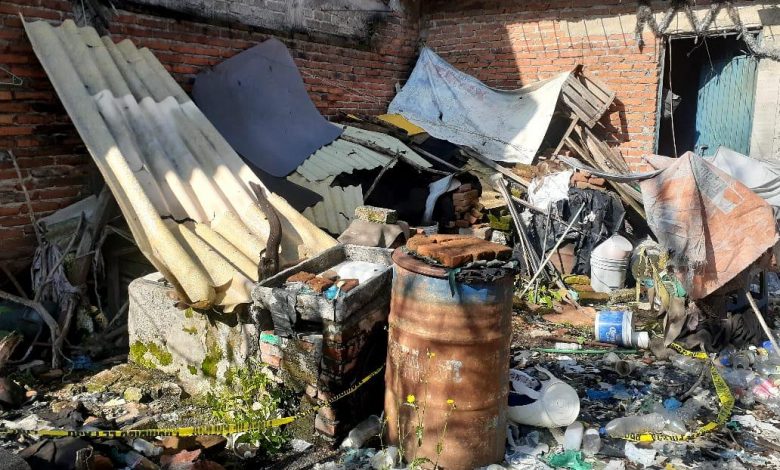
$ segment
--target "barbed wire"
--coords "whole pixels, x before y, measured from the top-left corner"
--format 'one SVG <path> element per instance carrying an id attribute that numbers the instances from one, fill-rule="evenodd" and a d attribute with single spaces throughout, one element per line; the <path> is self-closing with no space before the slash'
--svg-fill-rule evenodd
<path id="1" fill-rule="evenodd" d="M 759 43 L 756 38 L 742 22 L 738 9 L 730 0 L 713 0 L 701 21 L 696 15 L 689 0 L 674 0 L 663 16 L 660 22 L 656 21 L 653 11 L 648 0 L 640 0 L 637 10 L 637 21 L 635 31 L 635 38 L 640 48 L 644 46 L 642 34 L 646 26 L 658 37 L 666 35 L 673 19 L 682 11 L 687 18 L 695 34 L 703 36 L 707 33 L 721 10 L 725 9 L 733 24 L 733 28 L 741 34 L 737 37 L 741 37 L 752 54 L 759 58 L 766 58 L 771 60 L 780 61 L 780 48 L 774 47 L 768 47 Z"/>

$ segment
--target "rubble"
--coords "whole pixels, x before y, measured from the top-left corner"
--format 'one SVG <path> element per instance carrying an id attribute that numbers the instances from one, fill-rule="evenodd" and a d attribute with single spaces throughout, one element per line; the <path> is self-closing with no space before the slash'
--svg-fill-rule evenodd
<path id="1" fill-rule="evenodd" d="M 381 117 L 342 113 L 334 124 L 320 114 L 311 91 L 328 80 L 299 73 L 318 57 L 293 54 L 276 38 L 249 48 L 197 75 L 190 99 L 175 65 L 167 68 L 148 50 L 66 19 L 60 26 L 20 19 L 33 49 L 106 183 L 100 192 L 38 220 L 19 160 L 9 151 L 31 224 L 37 245 L 28 283 L 1 266 L 15 292 L 0 291 L 0 468 L 219 470 L 225 468 L 409 469 L 499 469 L 775 468 L 780 466 L 780 395 L 779 296 L 774 164 L 751 165 L 753 158 L 721 146 L 712 157 L 702 158 L 706 144 L 675 159 L 644 154 L 640 164 L 617 151 L 619 131 L 606 115 L 628 102 L 580 65 L 514 91 L 488 87 L 424 46 L 412 71 Z M 124 278 L 117 261 L 129 252 L 149 261 Z M 22 205 L 2 217 L 22 217 Z"/>

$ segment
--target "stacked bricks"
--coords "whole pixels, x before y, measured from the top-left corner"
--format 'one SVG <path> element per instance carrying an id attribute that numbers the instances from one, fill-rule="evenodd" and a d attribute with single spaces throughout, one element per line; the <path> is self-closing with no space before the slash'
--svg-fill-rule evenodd
<path id="1" fill-rule="evenodd" d="M 462 235 L 437 234 L 428 236 L 424 235 L 416 235 L 408 241 L 407 248 L 411 251 L 422 257 L 434 259 L 446 267 L 455 268 L 479 260 L 508 259 L 511 255 L 512 249 L 506 246 L 486 241 L 472 236 Z"/>
<path id="2" fill-rule="evenodd" d="M 503 89 L 513 89 L 569 71 L 577 64 L 584 64 L 584 73 L 598 78 L 616 92 L 617 98 L 601 121 L 615 131 L 608 136 L 607 144 L 617 148 L 631 167 L 641 169 L 641 156 L 653 152 L 659 77 L 659 61 L 660 43 L 646 27 L 643 37 L 646 46 L 640 51 L 634 37 L 636 3 L 617 0 L 562 0 L 488 3 L 465 0 L 447 1 L 435 0 L 424 5 L 421 35 L 427 45 L 456 67 L 491 86 Z M 669 4 L 663 4 L 656 9 L 662 12 Z"/>
<path id="3" fill-rule="evenodd" d="M 73 16 L 71 2 L 64 0 L 3 0 L 0 4 L 0 67 L 10 71 L 11 75 L 0 69 L 0 245 L 0 264 L 16 269 L 26 266 L 36 242 L 29 212 L 21 186 L 8 151 L 12 151 L 18 161 L 25 186 L 29 192 L 33 212 L 38 219 L 93 193 L 88 187 L 88 176 L 96 171 L 81 140 L 72 125 L 44 71 L 40 65 L 24 32 L 18 13 L 22 13 L 27 21 L 43 20 L 58 23 Z"/>
<path id="4" fill-rule="evenodd" d="M 456 217 L 454 221 L 449 224 L 452 227 L 463 228 L 467 228 L 477 223 L 482 220 L 483 215 L 481 211 L 485 208 L 479 203 L 480 191 L 471 184 L 463 184 L 455 190 L 452 194 L 453 205 Z"/>
<path id="5" fill-rule="evenodd" d="M 587 189 L 604 190 L 607 181 L 603 178 L 594 176 L 588 172 L 578 170 L 573 173 L 570 180 L 570 185 L 579 189 Z"/>
<path id="6" fill-rule="evenodd" d="M 387 338 L 386 331 L 389 309 L 387 296 L 383 296 L 342 322 L 324 321 L 318 331 L 287 338 L 278 337 L 271 331 L 264 332 L 261 336 L 260 352 L 262 361 L 279 370 L 286 384 L 303 393 L 307 402 L 304 408 L 322 404 L 359 381 L 384 364 L 386 357 Z M 331 405 L 318 410 L 313 422 L 314 430 L 327 438 L 341 437 L 369 414 L 381 412 L 383 399 L 383 383 L 381 374 L 353 393 Z"/>

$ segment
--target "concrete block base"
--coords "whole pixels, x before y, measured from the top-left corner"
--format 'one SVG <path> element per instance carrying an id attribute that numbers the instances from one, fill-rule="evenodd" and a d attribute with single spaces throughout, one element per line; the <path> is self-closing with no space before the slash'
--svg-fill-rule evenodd
<path id="1" fill-rule="evenodd" d="M 166 284 L 158 272 L 135 280 L 129 285 L 129 303 L 128 324 L 130 351 L 129 360 L 143 366 L 158 369 L 178 376 L 186 392 L 195 395 L 204 393 L 217 383 L 229 382 L 237 369 L 245 366 L 250 358 L 259 358 L 259 328 L 255 323 L 238 315 L 177 309 L 167 293 L 173 289 Z"/>

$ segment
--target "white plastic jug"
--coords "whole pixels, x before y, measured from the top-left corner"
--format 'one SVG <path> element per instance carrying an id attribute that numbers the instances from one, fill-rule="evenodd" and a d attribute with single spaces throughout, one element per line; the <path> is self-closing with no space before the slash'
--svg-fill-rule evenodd
<path id="1" fill-rule="evenodd" d="M 557 378 L 545 368 L 536 365 L 536 369 L 548 377 L 547 380 L 538 380 L 541 385 L 541 389 L 537 391 L 529 387 L 524 383 L 532 383 L 538 381 L 524 372 L 513 370 L 512 375 L 514 379 L 519 375 L 523 376 L 524 380 L 512 380 L 512 385 L 516 392 L 533 400 L 528 404 L 517 406 L 508 406 L 508 418 L 517 423 L 533 426 L 550 428 L 567 426 L 571 424 L 577 419 L 580 409 L 580 400 L 574 388 Z"/>
<path id="2" fill-rule="evenodd" d="M 624 287 L 629 262 L 633 248 L 632 244 L 626 239 L 619 235 L 614 235 L 596 247 L 591 254 L 590 264 L 591 268 L 591 286 L 596 292 L 609 293 L 616 289 Z"/>

